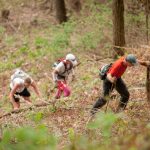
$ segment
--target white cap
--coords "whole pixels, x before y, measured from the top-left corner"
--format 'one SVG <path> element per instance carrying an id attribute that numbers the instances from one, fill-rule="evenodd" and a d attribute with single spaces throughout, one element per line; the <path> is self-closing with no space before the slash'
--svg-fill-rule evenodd
<path id="1" fill-rule="evenodd" d="M 75 56 L 74 55 L 70 53 L 71 54 L 67 54 L 66 56 L 66 60 L 69 60 L 73 65 L 74 66 L 78 65 L 77 64 L 77 61 Z"/>

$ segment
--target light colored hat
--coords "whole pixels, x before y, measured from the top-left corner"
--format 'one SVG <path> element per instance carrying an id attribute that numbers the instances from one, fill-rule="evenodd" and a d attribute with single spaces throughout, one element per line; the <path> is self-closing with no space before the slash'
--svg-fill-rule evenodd
<path id="1" fill-rule="evenodd" d="M 77 61 L 75 56 L 74 55 L 70 53 L 71 54 L 67 54 L 66 56 L 66 60 L 70 60 L 68 61 L 72 62 L 73 66 L 76 66 L 77 65 Z"/>

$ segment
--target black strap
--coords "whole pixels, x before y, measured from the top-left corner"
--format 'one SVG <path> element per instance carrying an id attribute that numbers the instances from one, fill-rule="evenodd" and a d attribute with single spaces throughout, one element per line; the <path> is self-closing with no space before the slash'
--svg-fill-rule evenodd
<path id="1" fill-rule="evenodd" d="M 65 67 L 65 71 L 61 74 L 63 74 L 67 71 L 71 70 L 73 68 L 73 64 L 69 61 L 69 63 L 70 67 L 68 69 L 67 67 L 67 63 L 68 65 L 67 61 L 66 59 L 66 61 L 62 61 Z"/>

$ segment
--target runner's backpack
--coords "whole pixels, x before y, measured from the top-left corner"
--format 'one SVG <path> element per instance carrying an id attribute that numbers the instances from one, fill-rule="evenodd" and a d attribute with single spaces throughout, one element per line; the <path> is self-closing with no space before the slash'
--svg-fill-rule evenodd
<path id="1" fill-rule="evenodd" d="M 65 60 L 64 58 L 61 58 L 59 59 L 55 62 L 54 63 L 52 67 L 55 68 L 56 68 L 59 63 L 62 62 L 63 62 L 64 64 Z"/>
<path id="2" fill-rule="evenodd" d="M 112 65 L 112 63 L 108 64 L 106 64 L 102 66 L 99 70 L 99 75 L 101 80 L 104 80 L 106 77 L 107 73 Z"/>
<path id="3" fill-rule="evenodd" d="M 29 75 L 22 70 L 21 69 L 17 69 L 13 75 L 11 76 L 11 80 L 12 82 L 15 78 L 19 78 L 24 80 L 25 78 L 30 77 Z"/>

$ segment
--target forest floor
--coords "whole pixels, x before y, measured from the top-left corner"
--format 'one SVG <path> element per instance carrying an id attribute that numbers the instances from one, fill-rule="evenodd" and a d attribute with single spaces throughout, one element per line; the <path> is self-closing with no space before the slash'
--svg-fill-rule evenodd
<path id="1" fill-rule="evenodd" d="M 55 108 L 51 105 L 43 107 L 30 109 L 26 111 L 22 111 L 21 113 L 13 114 L 9 116 L 0 119 L 4 127 L 15 128 L 25 126 L 30 126 L 34 127 L 40 124 L 44 124 L 48 128 L 50 133 L 54 133 L 60 140 L 60 147 L 66 145 L 69 141 L 67 140 L 68 136 L 68 129 L 74 129 L 75 133 L 80 134 L 86 134 L 87 130 L 86 126 L 88 120 L 90 116 L 90 109 L 102 92 L 102 81 L 98 78 L 97 74 L 93 73 L 93 70 L 98 69 L 98 67 L 101 62 L 93 61 L 89 63 L 88 60 L 84 59 L 83 64 L 79 65 L 76 71 L 76 79 L 69 84 L 72 89 L 72 95 L 68 98 L 62 98 L 57 101 Z M 123 118 L 124 122 L 127 122 L 128 130 L 126 134 L 131 134 L 135 135 L 141 134 L 146 127 L 150 120 L 150 110 L 149 112 L 150 106 L 146 99 L 145 79 L 146 73 L 146 69 L 143 67 L 136 67 L 134 68 L 129 68 L 123 77 L 123 78 L 127 85 L 129 89 L 130 93 L 130 99 L 128 105 L 126 109 L 123 113 Z M 119 100 L 119 96 L 115 91 L 112 95 L 112 99 L 109 104 L 107 112 L 112 111 L 115 113 L 115 108 L 117 107 Z M 112 134 L 116 137 L 121 136 L 121 137 L 125 134 L 120 131 Z M 5 113 L 7 109 L 5 104 L 1 109 L 2 112 L 1 115 Z M 25 108 L 29 106 L 22 102 L 20 107 Z M 38 122 L 36 118 L 40 113 L 42 116 Z M 48 100 L 52 100 L 54 95 L 51 94 Z M 106 106 L 99 111 L 104 112 L 106 108 Z M 34 103 L 38 103 L 35 100 Z M 5 103 L 9 103 L 8 101 Z M 86 70 L 86 72 L 83 71 Z"/>
<path id="2" fill-rule="evenodd" d="M 42 11 L 37 13 L 38 8 L 25 6 L 22 5 L 22 7 L 19 11 L 20 15 L 15 11 L 11 13 L 10 21 L 2 22 L 1 26 L 4 26 L 6 31 L 0 28 L 1 36 L 0 44 L 1 48 L 1 54 L 0 58 L 1 64 L 0 77 L 2 86 L 0 89 L 1 98 L 0 111 L 0 116 L 12 109 L 8 99 L 10 76 L 15 68 L 20 67 L 30 72 L 31 76 L 35 79 L 42 94 L 42 100 L 50 101 L 54 99 L 55 89 L 53 89 L 53 85 L 51 77 L 52 65 L 53 61 L 69 52 L 72 47 L 67 48 L 57 55 L 57 53 L 42 51 L 46 47 L 41 47 L 48 42 L 38 38 L 43 37 L 50 39 L 53 32 L 52 26 L 48 27 L 48 19 L 55 24 L 57 24 L 52 16 L 45 15 Z M 98 50 L 103 47 L 103 43 L 108 39 L 107 31 L 102 31 L 106 36 L 96 49 L 84 51 L 82 48 L 72 52 L 77 56 L 80 64 L 75 71 L 76 76 L 74 80 L 69 79 L 69 84 L 72 90 L 71 97 L 58 99 L 54 107 L 53 105 L 48 105 L 44 107 L 34 108 L 18 113 L 14 113 L 8 116 L 0 118 L 0 123 L 2 128 L 11 128 L 13 129 L 24 126 L 30 126 L 35 127 L 42 124 L 48 127 L 49 132 L 55 134 L 59 139 L 59 149 L 68 144 L 69 142 L 68 135 L 69 129 L 73 129 L 77 135 L 78 134 L 89 135 L 90 133 L 86 126 L 87 126 L 87 122 L 90 116 L 90 109 L 97 99 L 102 93 L 102 82 L 99 78 L 98 74 L 98 70 L 102 65 L 114 61 L 104 53 Z M 126 83 L 130 93 L 130 99 L 127 107 L 125 111 L 121 113 L 122 117 L 122 124 L 117 124 L 112 131 L 113 143 L 120 145 L 124 149 L 130 149 L 133 145 L 137 148 L 141 148 L 142 146 L 138 135 L 146 135 L 150 119 L 150 106 L 147 101 L 146 92 L 146 68 L 141 66 L 135 66 L 127 69 L 126 73 L 122 77 L 125 82 Z M 115 112 L 120 97 L 115 89 L 111 96 L 111 100 L 109 103 L 107 112 Z M 149 53 L 149 48 L 144 55 L 143 53 L 143 49 L 137 49 L 133 51 L 129 50 L 128 53 L 132 52 L 141 59 L 143 59 L 145 55 Z M 33 104 L 38 102 L 36 95 L 32 92 Z M 21 104 L 21 108 L 29 107 L 22 99 Z M 71 38 L 73 43 L 75 42 L 77 35 L 72 34 Z M 106 107 L 104 106 L 99 112 L 105 112 Z M 34 51 L 42 48 L 41 49 L 39 54 Z M 120 136 L 120 141 L 115 139 Z M 128 137 L 128 139 L 124 140 L 124 136 Z M 147 139 L 146 143 L 149 143 L 149 139 Z M 32 55 L 28 54 L 32 51 Z M 28 51 L 28 46 L 31 51 Z M 41 18 L 38 21 L 37 18 Z M 81 31 L 75 31 L 78 33 Z"/>

